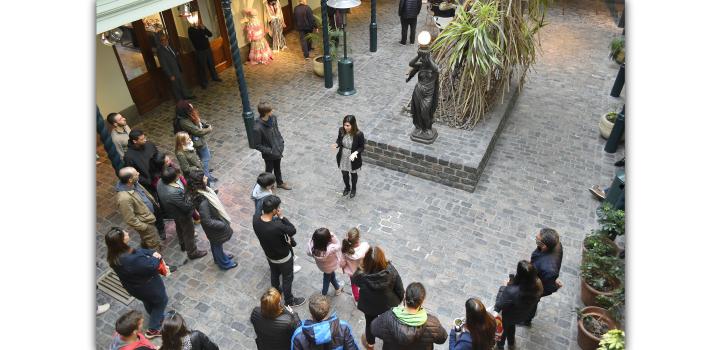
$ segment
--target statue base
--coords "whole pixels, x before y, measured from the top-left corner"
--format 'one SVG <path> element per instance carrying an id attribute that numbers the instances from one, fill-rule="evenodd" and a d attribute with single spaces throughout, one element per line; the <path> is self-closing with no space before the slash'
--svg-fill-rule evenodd
<path id="1" fill-rule="evenodd" d="M 416 127 L 411 134 L 409 138 L 413 141 L 425 144 L 432 144 L 436 139 L 438 135 L 436 129 L 432 128 L 429 130 L 422 130 Z"/>

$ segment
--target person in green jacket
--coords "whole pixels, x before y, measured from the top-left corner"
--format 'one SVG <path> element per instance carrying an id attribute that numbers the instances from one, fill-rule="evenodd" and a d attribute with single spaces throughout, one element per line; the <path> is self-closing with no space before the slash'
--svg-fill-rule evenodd
<path id="1" fill-rule="evenodd" d="M 210 182 L 216 182 L 218 179 L 211 174 L 209 164 L 211 157 L 210 151 L 204 137 L 213 130 L 212 126 L 208 123 L 200 119 L 199 111 L 190 103 L 185 100 L 179 100 L 176 106 L 176 115 L 179 120 L 179 126 L 181 130 L 188 133 L 193 143 L 193 146 L 202 163 L 202 169 Z"/>

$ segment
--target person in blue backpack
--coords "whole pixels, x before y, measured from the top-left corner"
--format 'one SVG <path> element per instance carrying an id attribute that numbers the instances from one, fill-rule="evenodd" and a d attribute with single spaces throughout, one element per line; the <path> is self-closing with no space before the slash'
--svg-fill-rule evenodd
<path id="1" fill-rule="evenodd" d="M 313 320 L 304 320 L 300 326 L 295 331 L 291 339 L 291 350 L 313 350 L 318 349 L 341 350 L 358 350 L 359 348 L 353 337 L 350 325 L 345 321 L 339 320 L 334 312 L 330 314 L 330 303 L 328 297 L 318 294 L 314 294 L 309 299 L 309 310 Z"/>

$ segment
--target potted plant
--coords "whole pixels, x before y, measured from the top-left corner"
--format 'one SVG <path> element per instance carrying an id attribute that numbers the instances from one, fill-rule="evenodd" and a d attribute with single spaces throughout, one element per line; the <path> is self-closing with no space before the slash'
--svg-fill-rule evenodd
<path id="1" fill-rule="evenodd" d="M 608 138 L 614 126 L 615 120 L 617 119 L 618 113 L 616 112 L 608 112 L 602 116 L 598 126 L 600 131 L 601 136 L 606 139 Z M 622 138 L 624 140 L 624 134 Z"/>
<path id="2" fill-rule="evenodd" d="M 615 330 L 610 330 L 602 336 L 597 350 L 625 350 L 625 335 L 622 330 L 614 329 Z"/>
<path id="3" fill-rule="evenodd" d="M 598 222 L 601 226 L 597 232 L 608 236 L 612 241 L 618 236 L 624 235 L 625 231 L 625 215 L 624 210 L 616 209 L 609 203 L 605 203 L 598 209 Z"/>
<path id="4" fill-rule="evenodd" d="M 338 48 L 342 46 L 343 32 L 339 29 L 329 29 L 328 36 L 329 34 L 329 51 L 332 63 L 331 66 L 334 74 L 336 68 L 334 63 L 337 61 Z M 323 39 L 322 32 L 311 32 L 305 36 L 310 42 L 313 47 L 322 47 L 323 43 Z M 315 74 L 321 77 L 324 77 L 323 55 L 313 57 L 313 70 Z M 316 23 L 321 23 L 321 20 L 319 16 L 315 15 Z"/>
<path id="5" fill-rule="evenodd" d="M 598 347 L 600 342 L 600 338 L 611 329 L 617 329 L 617 325 L 608 312 L 600 307 L 589 306 L 577 311 L 578 319 L 578 331 L 577 342 L 581 349 L 586 350 L 596 350 Z"/>
<path id="6" fill-rule="evenodd" d="M 604 256 L 616 256 L 619 254 L 620 250 L 616 243 L 605 235 L 600 233 L 594 233 L 589 235 L 583 240 L 583 244 L 581 248 L 583 258 L 587 252 L 592 252 L 599 255 Z"/>
<path id="7" fill-rule="evenodd" d="M 610 52 L 609 57 L 615 61 L 618 65 L 625 63 L 625 40 L 624 36 L 618 36 L 620 37 L 613 38 L 610 44 Z"/>
<path id="8" fill-rule="evenodd" d="M 605 308 L 609 312 L 612 317 L 617 323 L 620 328 L 624 328 L 624 324 L 625 298 L 625 290 L 624 286 L 622 286 L 610 295 L 604 295 L 598 296 L 597 300 L 601 307 Z"/>
<path id="9" fill-rule="evenodd" d="M 599 295 L 611 295 L 621 286 L 624 279 L 624 268 L 622 260 L 614 256 L 602 256 L 593 252 L 587 252 L 583 257 L 580 267 L 581 273 L 581 298 L 584 304 L 588 306 L 598 306 L 600 305 L 597 299 Z"/>

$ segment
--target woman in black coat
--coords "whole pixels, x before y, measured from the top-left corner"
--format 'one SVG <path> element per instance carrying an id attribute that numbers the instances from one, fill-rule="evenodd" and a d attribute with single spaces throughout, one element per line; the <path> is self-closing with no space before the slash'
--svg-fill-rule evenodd
<path id="1" fill-rule="evenodd" d="M 173 310 L 169 312 L 167 317 L 163 323 L 162 332 L 162 345 L 159 350 L 217 350 L 220 348 L 202 332 L 198 330 L 190 330 L 188 329 L 182 316 Z"/>
<path id="2" fill-rule="evenodd" d="M 542 298 L 552 294 L 562 287 L 562 284 L 558 279 L 563 257 L 563 248 L 558 234 L 554 229 L 548 228 L 543 228 L 536 236 L 537 249 L 531 255 L 531 262 L 537 271 L 539 277 L 543 286 L 543 291 Z M 521 324 L 529 326 L 536 313 L 537 305 L 536 305 L 527 321 Z"/>
<path id="3" fill-rule="evenodd" d="M 223 249 L 223 244 L 232 238 L 233 231 L 230 225 L 230 218 L 215 192 L 211 188 L 207 186 L 208 179 L 201 170 L 194 170 L 187 174 L 187 184 L 189 196 L 200 215 L 200 223 L 210 243 L 211 251 L 215 262 L 221 269 L 226 270 L 234 268 L 239 265 L 231 259 L 235 256 L 231 254 L 226 254 Z"/>
<path id="4" fill-rule="evenodd" d="M 375 343 L 375 337 L 372 332 L 371 327 L 372 321 L 381 314 L 393 307 L 397 306 L 402 300 L 404 296 L 404 289 L 401 277 L 391 263 L 386 260 L 383 250 L 378 246 L 371 246 L 362 261 L 360 266 L 356 271 L 351 278 L 351 282 L 359 287 L 359 298 L 357 308 L 365 314 L 366 326 L 365 332 L 362 336 L 362 343 L 367 348 L 373 348 Z"/>
<path id="5" fill-rule="evenodd" d="M 254 328 L 256 335 L 256 344 L 258 349 L 267 350 L 289 350 L 291 347 L 291 338 L 296 328 L 300 326 L 301 322 L 297 313 L 288 307 L 283 307 L 280 303 L 281 299 L 281 295 L 275 288 L 271 287 L 263 294 L 261 301 L 261 306 L 254 308 L 251 315 L 251 322 Z"/>
<path id="6" fill-rule="evenodd" d="M 365 142 L 364 134 L 358 129 L 356 119 L 354 115 L 346 115 L 343 119 L 343 126 L 339 128 L 338 136 L 336 142 L 333 147 L 339 149 L 336 157 L 337 163 L 342 174 L 345 187 L 343 192 L 343 196 L 350 194 L 350 198 L 354 198 L 356 194 L 356 189 L 358 177 L 358 172 L 362 165 L 362 154 L 364 150 Z M 352 178 L 352 188 L 350 185 L 350 178 Z"/>
<path id="7" fill-rule="evenodd" d="M 497 344 L 497 348 L 504 348 L 506 338 L 510 348 L 514 347 L 515 343 L 515 334 L 516 324 L 522 323 L 527 320 L 533 310 L 536 306 L 543 291 L 542 284 L 533 265 L 527 260 L 518 261 L 516 275 L 511 277 L 506 286 L 501 287 L 497 295 L 494 310 L 502 313 L 502 323 L 504 331 L 501 339 Z"/>
<path id="8" fill-rule="evenodd" d="M 164 284 L 158 271 L 162 256 L 158 252 L 148 249 L 134 249 L 127 245 L 130 239 L 128 232 L 114 226 L 105 236 L 105 241 L 108 249 L 107 260 L 110 266 L 118 276 L 121 283 L 128 293 L 142 302 L 149 315 L 148 329 L 144 335 L 148 338 L 153 338 L 160 335 L 160 329 L 168 299 Z"/>

